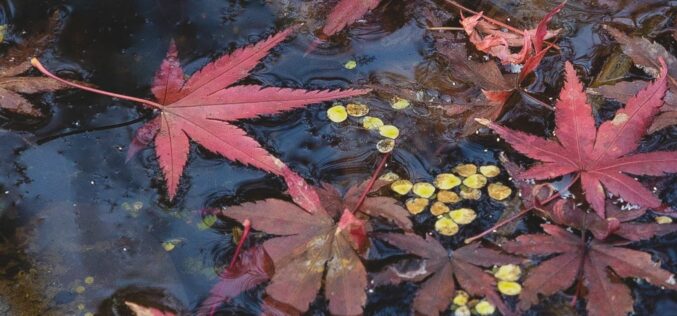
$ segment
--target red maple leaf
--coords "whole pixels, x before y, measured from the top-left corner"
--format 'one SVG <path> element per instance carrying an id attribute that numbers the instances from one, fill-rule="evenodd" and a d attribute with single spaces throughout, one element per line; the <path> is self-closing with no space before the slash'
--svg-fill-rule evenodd
<path id="1" fill-rule="evenodd" d="M 329 15 L 322 30 L 323 34 L 329 37 L 337 33 L 363 16 L 369 11 L 377 7 L 381 0 L 341 0 L 333 9 Z"/>
<path id="2" fill-rule="evenodd" d="M 479 243 L 473 243 L 449 252 L 435 239 L 431 237 L 423 238 L 414 234 L 404 234 L 389 233 L 376 235 L 379 239 L 419 257 L 423 260 L 418 268 L 412 270 L 411 265 L 407 263 L 401 267 L 396 264 L 389 266 L 383 271 L 374 276 L 376 284 L 396 284 L 402 281 L 423 281 L 414 299 L 413 308 L 417 313 L 436 316 L 448 308 L 454 295 L 457 281 L 461 288 L 472 295 L 485 297 L 500 310 L 503 315 L 513 315 L 512 311 L 501 299 L 496 290 L 496 282 L 493 276 L 485 272 L 482 268 L 500 264 L 520 263 L 521 259 L 487 248 L 481 247 Z M 405 265 L 407 269 L 403 272 Z"/>
<path id="3" fill-rule="evenodd" d="M 664 62 L 660 78 L 629 100 L 626 106 L 618 111 L 613 120 L 604 122 L 596 129 L 591 107 L 586 99 L 586 95 L 572 65 L 566 62 L 566 81 L 555 107 L 556 121 L 555 140 L 548 140 L 504 127 L 483 119 L 477 119 L 480 123 L 489 126 L 509 143 L 517 151 L 541 162 L 518 176 L 523 179 L 549 179 L 572 173 L 581 178 L 581 183 L 587 200 L 600 217 L 605 218 L 605 189 L 630 203 L 656 209 L 662 202 L 636 180 L 626 174 L 659 176 L 666 173 L 677 172 L 677 152 L 634 153 L 653 118 L 661 106 L 666 89 L 666 68 Z"/>
<path id="4" fill-rule="evenodd" d="M 618 278 L 643 278 L 651 284 L 677 290 L 673 273 L 660 268 L 657 263 L 651 260 L 651 254 L 618 246 L 614 244 L 594 239 L 588 242 L 573 234 L 555 225 L 543 224 L 546 234 L 533 234 L 520 236 L 514 241 L 508 242 L 502 246 L 508 252 L 524 255 L 539 256 L 556 255 L 530 270 L 523 284 L 524 288 L 519 297 L 520 301 L 518 305 L 520 310 L 526 310 L 531 306 L 539 302 L 539 294 L 550 295 L 570 287 L 580 278 L 584 287 L 588 289 L 587 300 L 587 309 L 590 315 L 623 316 L 633 311 L 633 300 L 629 288 Z"/>
<path id="5" fill-rule="evenodd" d="M 303 198 L 297 201 L 310 211 L 317 207 L 317 197 L 307 196 L 306 183 L 282 162 L 260 146 L 256 140 L 246 135 L 245 131 L 230 123 L 237 120 L 273 114 L 329 100 L 364 94 L 370 90 L 316 91 L 248 85 L 230 86 L 245 77 L 272 48 L 285 39 L 293 30 L 288 29 L 254 45 L 239 49 L 207 65 L 186 80 L 178 59 L 176 47 L 172 44 L 156 76 L 151 89 L 157 102 L 104 92 L 65 81 L 51 74 L 34 58 L 33 65 L 47 75 L 82 89 L 135 101 L 159 110 L 161 114 L 139 130 L 144 135 L 136 138 L 146 140 L 154 138 L 158 160 L 166 181 L 170 201 L 176 195 L 180 179 L 187 161 L 191 139 L 211 151 L 231 160 L 255 167 L 285 177 L 290 190 L 299 192 L 291 196 Z"/>

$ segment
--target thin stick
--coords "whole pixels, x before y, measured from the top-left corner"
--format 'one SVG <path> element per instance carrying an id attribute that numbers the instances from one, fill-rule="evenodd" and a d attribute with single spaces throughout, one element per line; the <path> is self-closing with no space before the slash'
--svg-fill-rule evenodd
<path id="1" fill-rule="evenodd" d="M 52 73 L 45 68 L 36 57 L 31 59 L 31 64 L 42 73 L 47 76 L 53 79 L 70 86 L 83 90 L 91 92 L 116 98 L 140 103 L 156 108 L 161 109 L 165 107 L 160 104 L 147 100 L 124 95 L 106 91 L 90 87 L 85 86 L 80 84 L 68 81 L 57 76 Z"/>
<path id="2" fill-rule="evenodd" d="M 427 27 L 428 30 L 439 31 L 463 31 L 465 30 L 461 27 Z"/>
<path id="3" fill-rule="evenodd" d="M 352 212 L 355 213 L 361 206 L 365 200 L 368 194 L 375 183 L 380 173 L 384 167 L 387 161 L 390 156 L 390 152 L 383 155 L 383 156 L 377 168 L 372 175 L 369 182 L 368 182 L 367 186 L 360 197 L 354 208 Z"/>
<path id="4" fill-rule="evenodd" d="M 525 215 L 529 212 L 535 208 L 527 208 L 529 209 L 524 209 L 509 218 L 497 223 L 490 228 L 479 234 L 470 238 L 466 239 L 464 242 L 467 244 L 471 243 L 485 236 L 506 225 L 513 221 L 518 219 Z M 544 205 L 561 196 L 561 192 L 567 191 L 579 178 L 581 174 L 577 174 L 575 178 L 570 181 L 565 187 L 549 197 L 543 201 L 537 201 L 538 206 Z"/>
<path id="5" fill-rule="evenodd" d="M 245 219 L 243 223 L 244 228 L 243 233 L 239 241 L 233 257 L 230 262 L 228 270 L 232 270 L 234 268 L 235 264 L 237 261 L 242 248 L 245 241 L 247 237 L 250 232 L 251 226 L 251 222 L 249 219 Z"/>
<path id="6" fill-rule="evenodd" d="M 505 28 L 515 33 L 517 33 L 523 36 L 525 35 L 523 31 L 504 23 L 486 16 L 482 14 L 482 18 L 491 23 Z M 455 1 L 449 0 L 444 0 L 448 3 L 462 10 L 475 15 L 479 14 L 479 12 L 474 11 L 460 4 Z M 546 41 L 543 42 L 553 45 L 555 49 L 559 50 L 560 48 L 559 46 L 553 43 Z"/>

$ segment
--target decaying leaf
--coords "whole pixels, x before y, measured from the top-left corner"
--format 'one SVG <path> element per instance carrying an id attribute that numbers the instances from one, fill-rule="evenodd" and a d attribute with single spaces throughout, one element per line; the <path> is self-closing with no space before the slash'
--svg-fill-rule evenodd
<path id="1" fill-rule="evenodd" d="M 241 221 L 250 218 L 253 228 L 274 235 L 280 236 L 264 242 L 263 246 L 274 263 L 275 273 L 265 291 L 275 300 L 291 306 L 300 311 L 306 311 L 324 283 L 325 294 L 329 302 L 329 309 L 332 314 L 343 315 L 360 315 L 366 300 L 365 290 L 367 283 L 365 268 L 356 249 L 365 249 L 365 245 L 357 243 L 366 241 L 364 221 L 355 218 L 349 210 L 344 210 L 340 220 L 336 221 L 322 208 L 311 214 L 294 204 L 279 200 L 270 199 L 255 203 L 247 203 L 224 210 L 222 215 Z"/>
<path id="2" fill-rule="evenodd" d="M 56 34 L 60 33 L 63 27 L 61 19 L 61 14 L 57 9 L 51 17 L 45 31 L 30 37 L 18 44 L 9 48 L 8 52 L 0 60 L 0 108 L 14 113 L 36 117 L 44 116 L 39 109 L 22 96 L 22 94 L 32 94 L 59 91 L 68 87 L 68 86 L 50 78 L 25 76 L 20 76 L 31 69 L 29 57 L 42 54 L 47 46 L 52 42 Z"/>
<path id="3" fill-rule="evenodd" d="M 154 137 L 157 157 L 165 179 L 170 200 L 176 195 L 188 156 L 191 139 L 211 151 L 231 160 L 255 167 L 285 177 L 290 193 L 294 198 L 301 197 L 295 201 L 310 211 L 318 207 L 317 197 L 307 196 L 311 191 L 306 190 L 307 185 L 300 176 L 293 172 L 282 162 L 260 146 L 256 140 L 246 135 L 245 131 L 229 122 L 236 120 L 274 114 L 311 104 L 339 98 L 343 98 L 367 93 L 370 90 L 317 91 L 249 85 L 231 86 L 236 82 L 244 78 L 272 48 L 287 38 L 293 29 L 288 29 L 254 45 L 239 49 L 205 66 L 185 81 L 175 45 L 171 43 L 167 56 L 160 66 L 151 89 L 157 102 L 153 102 L 120 95 L 115 96 L 126 98 L 160 110 L 160 115 L 142 127 L 144 136 L 136 137 L 146 140 Z M 53 77 L 35 58 L 34 65 L 46 74 Z M 109 95 L 113 94 L 91 89 L 84 89 Z"/>
<path id="4" fill-rule="evenodd" d="M 470 244 L 452 251 L 448 251 L 433 237 L 423 238 L 414 234 L 402 234 L 388 233 L 375 236 L 390 244 L 421 258 L 420 265 L 414 270 L 407 264 L 408 269 L 404 270 L 404 266 L 392 265 L 376 275 L 374 279 L 377 284 L 398 283 L 402 281 L 411 281 L 418 282 L 423 281 L 414 299 L 413 307 L 416 312 L 425 315 L 438 315 L 443 311 L 447 309 L 455 293 L 457 284 L 465 291 L 471 295 L 484 297 L 499 309 L 504 316 L 513 314 L 509 307 L 503 302 L 496 290 L 496 282 L 493 276 L 485 272 L 483 268 L 504 264 L 519 263 L 521 259 L 487 248 L 482 247 L 477 243 Z"/>
<path id="5" fill-rule="evenodd" d="M 587 309 L 590 315 L 626 315 L 633 311 L 633 300 L 629 288 L 618 278 L 641 278 L 654 285 L 677 290 L 673 273 L 660 268 L 659 263 L 654 262 L 648 253 L 621 247 L 595 239 L 589 242 L 555 225 L 543 224 L 544 234 L 522 235 L 502 246 L 508 252 L 522 255 L 537 256 L 557 255 L 542 262 L 536 267 L 530 270 L 523 284 L 524 288 L 519 297 L 520 301 L 518 307 L 522 311 L 539 302 L 539 294 L 548 296 L 571 287 L 578 278 L 582 279 L 582 284 L 587 290 Z"/>
<path id="6" fill-rule="evenodd" d="M 661 76 L 653 83 L 628 100 L 626 107 L 619 110 L 611 121 L 606 121 L 596 130 L 591 107 L 587 101 L 582 85 L 576 75 L 573 65 L 566 63 L 566 81 L 556 105 L 556 125 L 555 134 L 558 141 L 545 139 L 506 128 L 485 120 L 477 120 L 493 129 L 519 152 L 541 162 L 518 176 L 523 179 L 549 179 L 572 173 L 580 175 L 583 189 L 587 200 L 600 217 L 605 217 L 605 190 L 618 196 L 630 203 L 655 209 L 661 205 L 661 201 L 628 174 L 658 176 L 677 171 L 677 152 L 657 152 L 632 154 L 661 106 L 666 89 L 667 70 L 665 64 L 661 69 Z"/>
<path id="7" fill-rule="evenodd" d="M 229 268 L 225 270 L 220 274 L 218 283 L 214 285 L 210 291 L 209 296 L 202 302 L 197 314 L 202 316 L 207 315 L 212 316 L 221 304 L 239 295 L 243 292 L 251 289 L 269 280 L 273 273 L 273 265 L 271 260 L 265 252 L 263 247 L 255 246 L 241 253 L 233 268 Z"/>
<path id="8" fill-rule="evenodd" d="M 624 54 L 630 57 L 635 64 L 649 74 L 655 77 L 659 76 L 660 63 L 657 61 L 662 57 L 667 65 L 668 73 L 668 91 L 664 99 L 665 103 L 649 129 L 649 134 L 669 126 L 676 124 L 677 120 L 677 82 L 677 58 L 670 53 L 661 45 L 642 37 L 630 37 L 621 31 L 610 26 L 604 25 L 605 29 L 620 43 Z M 621 102 L 624 102 L 637 92 L 644 88 L 648 83 L 640 81 L 635 81 L 631 82 L 620 82 L 611 86 L 602 86 L 597 90 L 606 97 L 615 99 Z"/>

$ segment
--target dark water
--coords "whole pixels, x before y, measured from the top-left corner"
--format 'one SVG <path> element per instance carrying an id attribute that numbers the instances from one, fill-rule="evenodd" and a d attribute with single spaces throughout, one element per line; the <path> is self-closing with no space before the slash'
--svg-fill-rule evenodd
<path id="1" fill-rule="evenodd" d="M 189 312 L 197 307 L 217 280 L 217 273 L 230 259 L 234 247 L 230 235 L 234 222 L 220 221 L 210 228 L 201 227 L 204 208 L 232 205 L 270 197 L 284 197 L 284 182 L 269 174 L 225 160 L 193 144 L 178 197 L 169 204 L 152 148 L 125 164 L 126 147 L 140 123 L 152 114 L 135 104 L 76 91 L 30 97 L 48 113 L 47 119 L 32 120 L 3 113 L 0 122 L 0 315 L 82 315 L 89 311 L 110 314 L 126 298 L 160 302 Z M 443 99 L 454 91 L 441 84 L 453 79 L 453 70 L 433 55 L 433 44 L 425 29 L 424 8 L 451 9 L 440 2 L 385 0 L 371 15 L 308 56 L 303 56 L 324 16 L 311 8 L 327 7 L 327 1 L 159 0 L 80 1 L 2 0 L 0 22 L 12 24 L 13 41 L 39 31 L 53 11 L 60 11 L 65 28 L 42 58 L 47 67 L 63 75 L 87 81 L 104 89 L 142 97 L 150 97 L 149 85 L 171 39 L 175 38 L 186 73 L 191 73 L 222 54 L 257 41 L 285 27 L 304 22 L 296 36 L 276 48 L 244 81 L 274 86 L 313 88 L 336 88 L 383 83 L 420 91 L 424 97 Z M 380 157 L 373 147 L 379 139 L 354 126 L 329 123 L 325 113 L 328 103 L 271 117 L 238 122 L 267 149 L 312 183 L 328 182 L 343 188 L 367 178 Z M 571 1 L 554 23 L 564 31 L 560 41 L 562 54 L 548 57 L 529 89 L 547 101 L 559 91 L 563 59 L 572 60 L 585 75 L 584 80 L 589 85 L 615 48 L 599 28 L 600 23 L 609 21 L 638 30 L 639 34 L 655 37 L 674 54 L 677 45 L 668 32 L 659 34 L 654 30 L 675 29 L 675 1 L 628 1 L 618 13 L 580 1 Z M 506 148 L 489 135 L 461 139 L 453 121 L 419 104 L 403 112 L 392 112 L 386 99 L 374 94 L 361 98 L 374 112 L 401 127 L 403 135 L 387 169 L 413 180 L 430 181 L 434 175 L 464 161 L 479 164 L 497 163 L 497 153 Z M 534 1 L 520 7 L 515 1 L 474 1 L 471 6 L 491 16 L 510 18 L 513 25 L 529 28 L 552 7 L 547 1 Z M 398 287 L 376 288 L 364 312 L 381 315 L 407 314 L 416 286 L 409 284 Z M 503 122 L 534 132 L 553 129 L 550 112 L 527 100 L 513 98 Z M 667 315 L 677 309 L 677 299 L 666 291 L 642 284 L 633 286 L 638 315 Z M 476 204 L 482 217 L 456 237 L 443 240 L 452 248 L 468 237 L 490 226 L 502 212 L 503 205 L 484 199 Z M 656 255 L 670 271 L 677 271 L 676 241 L 674 236 L 638 246 Z M 223 314 L 249 314 L 257 312 L 261 289 L 248 292 L 222 307 Z M 646 139 L 641 150 L 677 150 L 677 131 L 673 127 Z M 572 314 L 565 298 L 556 296 L 535 309 L 534 314 Z M 676 206 L 677 190 L 674 177 L 657 182 L 660 197 Z M 598 104 L 601 116 L 612 114 L 619 104 L 611 102 Z M 419 231 L 431 228 L 430 218 L 417 218 Z M 324 304 L 319 299 L 308 314 L 324 314 Z M 163 241 L 180 240 L 170 253 L 162 247 Z M 344 69 L 344 62 L 353 59 L 360 65 L 354 70 Z M 519 229 L 532 230 L 539 223 L 529 223 Z"/>

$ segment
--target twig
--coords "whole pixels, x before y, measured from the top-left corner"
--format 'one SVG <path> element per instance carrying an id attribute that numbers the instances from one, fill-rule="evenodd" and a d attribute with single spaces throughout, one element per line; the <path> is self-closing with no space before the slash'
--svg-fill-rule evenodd
<path id="1" fill-rule="evenodd" d="M 383 155 L 383 156 L 378 166 L 372 175 L 366 187 L 352 211 L 354 213 L 360 208 L 377 179 L 380 173 L 384 167 L 387 161 L 390 156 L 390 152 Z"/>
<path id="2" fill-rule="evenodd" d="M 250 231 L 251 227 L 251 222 L 249 219 L 245 219 L 243 222 L 244 229 L 241 237 L 236 248 L 234 255 L 230 262 L 228 270 L 232 270 L 234 268 L 235 264 L 237 261 L 242 248 L 245 241 Z"/>
<path id="3" fill-rule="evenodd" d="M 465 30 L 461 27 L 427 27 L 428 30 L 439 31 L 463 31 Z"/>
<path id="4" fill-rule="evenodd" d="M 482 14 L 482 18 L 491 23 L 505 28 L 515 33 L 525 36 L 525 32 L 509 25 L 499 21 L 486 16 Z M 448 3 L 462 10 L 475 15 L 479 14 L 479 13 L 464 6 L 455 1 L 451 0 L 444 0 Z M 543 41 L 546 43 L 552 45 L 555 49 L 560 50 L 559 46 L 553 43 L 547 41 Z"/>

